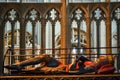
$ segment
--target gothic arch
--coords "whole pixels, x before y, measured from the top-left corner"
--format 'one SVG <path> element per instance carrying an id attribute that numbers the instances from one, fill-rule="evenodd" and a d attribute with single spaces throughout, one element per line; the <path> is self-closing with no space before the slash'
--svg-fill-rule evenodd
<path id="1" fill-rule="evenodd" d="M 116 5 L 111 11 L 112 14 L 117 8 L 120 8 L 120 5 Z"/>
<path id="2" fill-rule="evenodd" d="M 0 15 L 4 17 L 2 18 L 5 18 L 5 16 L 9 10 L 10 11 L 12 9 L 14 9 L 17 13 L 19 16 L 20 17 L 22 17 L 20 13 L 21 13 L 19 9 L 18 8 L 18 7 L 17 7 L 12 6 L 8 7 L 2 10 L 4 11 L 1 12 L 4 12 Z"/>
<path id="3" fill-rule="evenodd" d="M 95 9 L 100 8 L 103 12 L 104 14 L 105 12 L 105 16 L 108 17 L 109 17 L 108 14 L 109 10 L 105 8 L 106 7 L 99 5 L 97 5 L 93 7 L 91 11 L 91 14 Z"/>
<path id="4" fill-rule="evenodd" d="M 79 6 L 75 7 L 74 7 L 70 13 L 69 16 L 72 16 L 72 13 L 77 9 L 81 9 L 85 14 L 86 15 L 85 18 L 89 16 L 87 9 L 84 8 L 86 7 L 81 6 L 77 7 Z"/>
<path id="5" fill-rule="evenodd" d="M 6 23 L 8 19 L 6 19 L 6 17 L 9 11 L 11 10 L 15 10 L 16 11 L 17 18 L 14 22 L 16 22 L 16 20 L 20 21 L 20 17 L 19 19 L 20 15 L 18 11 L 17 13 L 18 10 L 17 10 L 13 8 L 9 8 L 11 9 L 7 9 L 5 12 L 4 17 L 3 21 L 4 19 L 3 24 L 4 25 L 2 25 L 4 29 L 3 34 L 5 30 L 5 23 Z"/>
<path id="6" fill-rule="evenodd" d="M 61 12 L 58 8 L 54 7 L 50 7 L 46 10 L 45 11 L 43 17 L 45 18 L 47 13 L 51 10 L 54 9 L 61 15 Z"/>
<path id="7" fill-rule="evenodd" d="M 7 15 L 10 10 L 14 9 L 16 11 L 18 18 L 17 18 L 19 21 L 20 14 L 19 10 L 18 10 L 14 8 L 10 8 L 5 11 L 3 16 L 5 16 L 3 17 L 5 22 L 6 19 L 5 18 L 6 14 Z"/>
<path id="8" fill-rule="evenodd" d="M 34 8 L 29 8 L 29 10 L 28 8 L 24 14 L 24 18 L 26 18 L 26 17 L 31 10 L 35 9 L 38 13 L 37 13 L 39 17 L 39 18 L 36 19 L 40 19 L 41 13 L 38 9 Z"/>
<path id="9" fill-rule="evenodd" d="M 40 12 L 39 8 L 31 6 L 32 7 L 28 6 L 30 7 L 26 9 L 25 12 L 24 11 L 22 16 L 25 18 L 29 11 L 32 11 L 30 10 L 35 9 L 42 17 L 42 12 Z"/>
<path id="10" fill-rule="evenodd" d="M 118 4 L 113 7 L 112 8 L 111 13 L 112 13 L 116 10 L 114 9 L 120 8 L 120 4 Z M 111 3 L 111 5 L 112 5 L 112 4 Z"/>

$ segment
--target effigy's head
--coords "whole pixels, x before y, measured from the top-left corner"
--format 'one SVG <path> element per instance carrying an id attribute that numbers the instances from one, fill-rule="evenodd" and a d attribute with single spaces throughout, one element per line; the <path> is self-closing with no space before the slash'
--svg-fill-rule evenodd
<path id="1" fill-rule="evenodd" d="M 97 58 L 96 63 L 100 63 L 99 62 L 107 59 L 107 56 L 99 56 L 101 57 Z"/>
<path id="2" fill-rule="evenodd" d="M 108 56 L 110 55 L 106 56 L 108 55 L 103 55 L 99 57 L 96 61 L 96 63 L 98 63 L 102 62 L 107 61 L 111 64 L 115 63 L 114 62 L 114 57 L 112 56 Z"/>
<path id="3" fill-rule="evenodd" d="M 44 53 L 40 55 L 43 61 L 44 62 L 48 62 L 50 60 L 51 56 L 52 55 Z"/>
<path id="4" fill-rule="evenodd" d="M 114 66 L 114 57 L 110 55 L 105 55 L 107 56 L 100 56 L 96 61 L 96 67 L 97 73 L 102 74 L 109 73 L 113 73 L 115 69 Z"/>

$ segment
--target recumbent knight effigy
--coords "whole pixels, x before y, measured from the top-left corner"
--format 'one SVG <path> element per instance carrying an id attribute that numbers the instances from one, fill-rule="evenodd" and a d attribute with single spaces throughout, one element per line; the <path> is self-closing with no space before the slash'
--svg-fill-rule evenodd
<path id="1" fill-rule="evenodd" d="M 115 72 L 114 59 L 114 58 L 112 59 L 110 58 L 106 55 L 102 55 L 97 58 L 96 61 L 94 61 L 90 60 L 87 56 L 79 54 L 76 55 L 74 61 L 68 64 L 64 64 L 59 60 L 58 60 L 50 55 L 51 54 L 47 54 L 43 53 L 45 54 L 41 54 L 36 57 L 31 58 L 17 63 L 4 65 L 4 68 L 10 70 L 11 76 L 13 73 L 17 73 L 22 75 L 23 74 L 33 74 L 38 75 L 38 73 L 41 74 L 73 74 L 77 75 L 89 73 L 94 74 L 113 74 Z M 26 68 L 27 66 L 31 66 L 31 65 L 33 66 L 27 69 Z M 39 67 L 38 65 L 39 63 Z M 36 65 L 38 66 L 35 66 Z"/>

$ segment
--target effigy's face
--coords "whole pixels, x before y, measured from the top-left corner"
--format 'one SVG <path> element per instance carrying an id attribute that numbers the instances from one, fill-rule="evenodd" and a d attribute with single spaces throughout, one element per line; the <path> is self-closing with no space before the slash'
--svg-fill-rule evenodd
<path id="1" fill-rule="evenodd" d="M 100 56 L 96 61 L 96 63 L 100 63 L 99 62 L 104 60 L 107 59 L 107 56 Z"/>
<path id="2" fill-rule="evenodd" d="M 106 56 L 101 56 L 96 60 L 96 64 L 97 63 L 104 61 L 107 61 L 112 64 L 114 64 L 114 57 L 110 56 L 112 57 Z"/>

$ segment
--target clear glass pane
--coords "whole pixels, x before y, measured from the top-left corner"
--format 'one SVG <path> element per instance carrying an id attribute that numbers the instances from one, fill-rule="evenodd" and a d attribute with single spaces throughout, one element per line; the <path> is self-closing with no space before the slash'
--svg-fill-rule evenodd
<path id="1" fill-rule="evenodd" d="M 15 28 L 14 32 L 15 30 L 14 35 L 14 49 L 15 55 L 14 53 L 15 57 L 14 56 L 15 60 L 14 58 L 15 62 L 16 63 L 20 61 L 19 59 L 20 51 L 19 53 L 20 49 L 19 51 L 20 47 L 20 22 L 18 20 L 15 24 Z"/>
<path id="2" fill-rule="evenodd" d="M 72 28 L 71 36 L 72 34 L 71 39 L 72 46 L 77 47 L 78 39 L 78 33 L 77 26 L 77 22 L 74 20 L 73 20 L 71 28 Z"/>
<path id="3" fill-rule="evenodd" d="M 32 47 L 32 29 L 33 31 L 32 27 L 32 23 L 29 21 L 28 21 L 26 26 L 26 30 L 25 34 L 26 38 L 25 39 L 26 43 L 26 47 Z"/>
<path id="4" fill-rule="evenodd" d="M 99 44 L 100 42 L 100 47 L 106 47 L 106 30 L 105 21 L 102 20 L 100 23 L 99 34 L 100 39 L 99 42 L 100 40 Z M 100 54 L 106 54 L 106 49 L 104 48 L 105 49 L 100 49 Z"/>
<path id="5" fill-rule="evenodd" d="M 4 55 L 6 56 L 5 59 L 4 64 L 6 65 L 7 64 L 11 64 L 9 56 L 10 56 L 9 52 L 10 54 L 10 51 L 8 52 L 9 47 L 11 47 L 11 24 L 8 20 L 5 24 L 5 28 L 4 37 Z M 6 69 L 4 69 L 4 72 L 8 72 L 8 70 Z"/>
<path id="6" fill-rule="evenodd" d="M 20 2 L 20 0 L 6 0 L 9 2 Z"/>
<path id="7" fill-rule="evenodd" d="M 29 3 L 34 2 L 34 3 L 38 2 L 42 3 L 40 2 L 61 2 L 61 0 L 22 0 L 22 2 L 26 2 Z"/>
<path id="8" fill-rule="evenodd" d="M 117 47 L 118 43 L 117 45 L 117 22 L 113 19 L 111 22 L 111 32 L 112 30 L 111 35 L 111 41 L 112 39 L 111 46 L 113 47 Z M 112 54 L 117 54 L 118 52 L 117 48 L 112 48 Z M 117 70 L 117 55 L 113 57 L 115 58 L 114 62 L 115 60 L 115 64 L 114 64 Z"/>
<path id="9" fill-rule="evenodd" d="M 0 2 L 20 2 L 20 0 L 0 0 Z"/>
<path id="10" fill-rule="evenodd" d="M 0 0 L 0 2 L 7 2 L 7 0 Z"/>
<path id="11" fill-rule="evenodd" d="M 112 22 L 112 24 L 111 28 L 112 32 L 111 31 L 112 35 L 111 34 L 112 41 L 112 47 L 117 47 L 117 24 L 115 20 L 110 21 Z M 113 54 L 117 53 L 117 49 L 113 48 L 112 50 L 112 54 Z"/>
<path id="12" fill-rule="evenodd" d="M 87 45 L 86 42 L 87 44 L 86 39 L 86 33 L 85 35 L 86 31 L 86 23 L 83 19 L 80 26 L 80 45 L 81 47 L 85 47 Z"/>
<path id="13" fill-rule="evenodd" d="M 93 48 L 97 47 L 97 28 L 96 21 L 93 20 L 91 23 L 91 32 L 90 30 L 91 34 L 91 47 Z M 98 57 L 96 56 L 97 52 L 97 49 L 91 49 L 91 52 L 92 56 L 91 54 L 92 59 L 97 59 L 93 57 Z M 95 54 L 95 55 L 94 56 L 94 54 Z"/>
<path id="14" fill-rule="evenodd" d="M 109 0 L 112 2 L 120 2 L 120 0 Z"/>
<path id="15" fill-rule="evenodd" d="M 45 37 L 46 41 L 46 47 L 44 48 L 48 49 L 52 49 L 52 25 L 50 21 L 49 20 L 46 24 L 46 39 Z M 46 50 L 46 54 L 51 54 L 52 52 L 52 50 Z"/>
<path id="16" fill-rule="evenodd" d="M 33 31 L 32 27 L 33 27 L 31 22 L 29 20 L 26 25 L 25 37 L 25 41 L 26 51 L 26 55 L 32 55 L 33 54 L 32 51 L 32 46 L 33 40 L 33 36 L 32 29 Z M 27 59 L 31 57 L 29 56 L 24 57 Z"/>
<path id="17" fill-rule="evenodd" d="M 35 41 L 34 44 L 35 42 L 35 47 L 36 49 L 40 49 L 41 47 L 41 22 L 37 21 L 36 23 L 35 30 L 35 39 L 34 37 Z M 36 54 L 40 54 L 40 50 L 36 50 L 35 53 Z"/>
<path id="18" fill-rule="evenodd" d="M 89 2 L 106 2 L 106 0 L 69 0 L 70 3 L 75 3 L 80 2 L 78 3 Z"/>
<path id="19" fill-rule="evenodd" d="M 57 21 L 55 25 L 55 45 L 54 43 L 56 49 L 57 47 L 59 49 L 61 46 L 61 26 L 59 21 Z M 59 56 L 60 50 L 55 50 L 55 57 L 58 58 Z"/>
<path id="20" fill-rule="evenodd" d="M 5 29 L 4 38 L 4 44 L 6 48 L 5 49 L 9 46 L 11 46 L 11 24 L 8 20 L 5 25 Z"/>
<path id="21" fill-rule="evenodd" d="M 17 21 L 15 24 L 15 34 L 14 32 L 15 40 L 15 47 L 19 47 L 20 45 L 20 22 Z"/>

